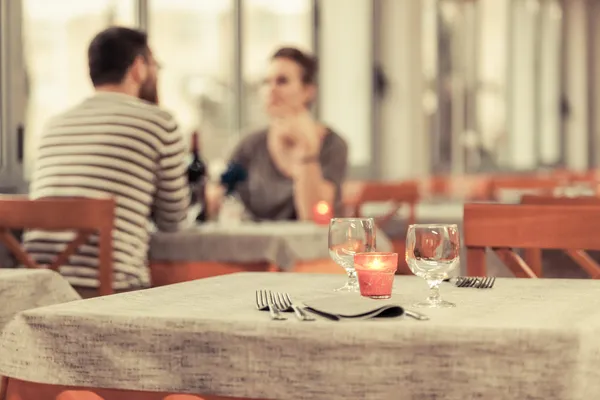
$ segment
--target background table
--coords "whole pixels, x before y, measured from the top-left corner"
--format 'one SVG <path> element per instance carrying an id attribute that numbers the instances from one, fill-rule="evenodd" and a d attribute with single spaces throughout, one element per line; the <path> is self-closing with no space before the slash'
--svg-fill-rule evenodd
<path id="1" fill-rule="evenodd" d="M 446 282 L 441 291 L 445 298 L 458 304 L 456 309 L 424 310 L 432 320 L 425 322 L 402 318 L 385 320 L 299 322 L 290 313 L 288 322 L 270 321 L 268 313 L 254 310 L 254 290 L 260 288 L 287 291 L 299 301 L 333 294 L 332 289 L 344 283 L 340 276 L 300 274 L 257 274 L 248 273 L 224 276 L 142 291 L 51 306 L 23 312 L 7 325 L 1 350 L 0 373 L 22 380 L 51 384 L 169 392 L 190 392 L 242 397 L 259 397 L 277 399 L 387 399 L 410 398 L 462 399 L 469 398 L 502 399 L 592 399 L 600 397 L 600 282 L 586 280 L 499 279 L 492 290 L 457 288 Z M 405 305 L 424 298 L 427 294 L 425 281 L 415 277 L 397 277 L 393 300 Z"/>
<path id="2" fill-rule="evenodd" d="M 153 285 L 158 286 L 213 276 L 238 272 L 259 271 L 314 272 L 345 274 L 344 270 L 330 259 L 328 247 L 328 226 L 318 225 L 311 222 L 271 222 L 231 224 L 208 223 L 175 233 L 155 233 L 152 237 L 149 254 Z M 378 232 L 377 243 L 379 251 L 392 251 L 392 246 L 383 232 Z"/>
<path id="3" fill-rule="evenodd" d="M 325 258 L 329 258 L 327 242 L 328 227 L 310 223 L 292 222 L 264 222 L 262 223 L 244 223 L 237 225 L 227 225 L 216 223 L 207 223 L 182 231 L 174 233 L 166 233 L 156 232 L 152 237 L 149 256 L 151 260 L 174 262 L 187 261 L 206 261 L 240 263 L 252 263 L 264 261 L 275 264 L 283 270 L 290 270 L 296 262 Z"/>
<path id="4" fill-rule="evenodd" d="M 328 226 L 318 225 L 307 222 L 263 222 L 227 225 L 216 223 L 206 223 L 177 233 L 155 233 L 152 237 L 149 256 L 151 260 L 178 262 L 183 261 L 206 261 L 244 263 L 253 263 L 259 261 L 265 261 L 275 264 L 283 270 L 291 270 L 296 263 L 320 259 L 329 258 L 328 245 Z M 389 250 L 389 242 L 384 234 L 378 238 L 378 246 L 385 251 Z"/>

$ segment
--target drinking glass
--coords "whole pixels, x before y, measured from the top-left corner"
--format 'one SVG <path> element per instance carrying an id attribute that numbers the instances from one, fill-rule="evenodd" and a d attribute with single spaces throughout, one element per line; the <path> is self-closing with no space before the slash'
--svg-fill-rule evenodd
<path id="1" fill-rule="evenodd" d="M 348 277 L 345 285 L 335 291 L 356 292 L 360 291 L 354 266 L 354 254 L 359 253 L 371 252 L 375 250 L 376 242 L 375 224 L 373 218 L 334 218 L 330 220 L 329 229 L 329 238 L 328 244 L 330 257 L 339 265 L 345 269 Z"/>
<path id="2" fill-rule="evenodd" d="M 430 293 L 426 301 L 414 304 L 420 307 L 453 307 L 456 305 L 441 299 L 439 292 L 439 287 L 442 281 L 448 277 L 448 273 L 454 269 L 459 263 L 460 237 L 457 225 L 453 224 L 416 224 L 409 226 L 407 235 L 406 252 L 406 260 L 409 267 L 414 274 L 425 279 L 429 285 Z"/>

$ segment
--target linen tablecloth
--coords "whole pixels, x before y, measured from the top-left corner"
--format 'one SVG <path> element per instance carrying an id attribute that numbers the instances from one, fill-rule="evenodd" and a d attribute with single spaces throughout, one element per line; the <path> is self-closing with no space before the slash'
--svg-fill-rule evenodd
<path id="1" fill-rule="evenodd" d="M 307 222 L 262 222 L 260 223 L 242 223 L 238 225 L 227 225 L 215 223 L 208 223 L 175 233 L 155 233 L 151 238 L 149 258 L 154 261 L 208 261 L 234 263 L 245 263 L 268 262 L 288 271 L 298 262 L 329 259 L 328 244 L 328 227 Z M 388 251 L 392 248 L 384 234 L 378 232 L 378 248 Z"/>
<path id="2" fill-rule="evenodd" d="M 298 274 L 243 273 L 211 278 L 137 292 L 79 301 L 22 312 L 5 327 L 1 350 L 0 373 L 18 379 L 52 384 L 168 392 L 190 392 L 230 396 L 281 399 L 483 399 L 600 399 L 600 282 L 579 280 L 499 279 L 491 290 L 457 288 L 448 283 L 443 284 L 442 296 L 458 305 L 453 309 L 422 309 L 432 319 L 423 322 L 404 317 L 384 320 L 299 322 L 291 313 L 287 321 L 270 321 L 268 312 L 259 312 L 254 307 L 255 289 L 262 288 L 289 292 L 297 301 L 332 295 L 332 289 L 344 283 L 341 276 Z M 415 277 L 396 277 L 393 300 L 406 306 L 427 296 L 426 282 Z"/>
<path id="3" fill-rule="evenodd" d="M 80 297 L 67 281 L 58 274 L 50 270 L 34 269 L 6 269 L 0 268 L 0 302 L 2 302 L 2 306 L 0 306 L 0 329 L 16 314 L 21 311 L 33 308 L 61 303 L 79 299 Z"/>

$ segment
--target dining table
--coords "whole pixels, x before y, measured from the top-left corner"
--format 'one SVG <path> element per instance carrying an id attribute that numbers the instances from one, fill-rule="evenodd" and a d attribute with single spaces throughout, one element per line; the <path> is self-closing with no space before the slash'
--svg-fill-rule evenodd
<path id="1" fill-rule="evenodd" d="M 55 272 L 50 270 L 39 269 L 11 268 L 0 268 L 0 300 L 3 304 L 0 308 L 0 332 L 7 323 L 17 314 L 22 311 L 38 307 L 61 303 L 81 299 L 79 295 L 62 276 Z M 0 395 L 4 389 L 4 381 L 0 380 Z M 0 349 L 0 360 L 3 356 Z"/>
<path id="2" fill-rule="evenodd" d="M 315 314 L 316 321 L 300 321 L 291 312 L 285 321 L 272 320 L 268 311 L 256 310 L 256 291 L 261 289 L 287 293 L 299 307 L 319 299 L 354 300 L 360 294 L 334 292 L 343 282 L 343 276 L 320 274 L 298 274 L 238 273 L 156 288 L 48 306 L 21 312 L 6 325 L 0 343 L 0 374 L 9 377 L 8 393 L 16 399 L 30 400 L 24 393 L 37 393 L 36 400 L 45 400 L 50 387 L 55 389 L 53 397 L 66 390 L 104 393 L 102 398 L 163 399 L 170 393 L 284 400 L 387 399 L 557 399 L 584 400 L 600 398 L 600 282 L 589 280 L 498 278 L 492 289 L 460 288 L 449 282 L 441 284 L 441 297 L 456 304 L 454 308 L 412 308 L 429 294 L 427 282 L 415 276 L 396 276 L 391 300 L 368 300 L 378 304 L 393 304 L 425 314 L 429 320 L 418 320 L 407 316 L 332 320 Z M 152 397 L 152 393 L 164 393 L 161 397 Z"/>
<path id="3" fill-rule="evenodd" d="M 158 286 L 213 276 L 239 272 L 295 272 L 334 273 L 345 274 L 344 269 L 331 260 L 329 253 L 328 238 L 328 225 L 320 225 L 313 222 L 289 221 L 270 221 L 258 222 L 245 221 L 236 223 L 207 222 L 193 225 L 183 230 L 171 233 L 161 232 L 153 232 L 149 248 L 149 256 L 153 285 Z M 393 251 L 392 245 L 383 231 L 377 231 L 377 250 L 382 251 Z"/>
<path id="4" fill-rule="evenodd" d="M 21 311 L 33 308 L 66 302 L 76 300 L 81 298 L 77 293 L 63 277 L 54 271 L 43 269 L 9 268 L 0 268 L 0 300 L 3 304 L 0 308 L 0 330 L 15 315 Z"/>

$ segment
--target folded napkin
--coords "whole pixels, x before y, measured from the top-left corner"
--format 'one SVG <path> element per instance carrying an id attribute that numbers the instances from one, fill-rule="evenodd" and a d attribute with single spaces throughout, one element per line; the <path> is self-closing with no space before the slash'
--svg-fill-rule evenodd
<path id="1" fill-rule="evenodd" d="M 400 316 L 404 314 L 404 309 L 399 305 L 379 300 L 375 300 L 359 296 L 358 294 L 350 294 L 344 295 L 340 294 L 335 296 L 307 301 L 303 301 L 307 310 L 327 318 L 335 320 L 346 319 L 365 319 L 377 317 L 382 318 L 390 318 Z"/>

